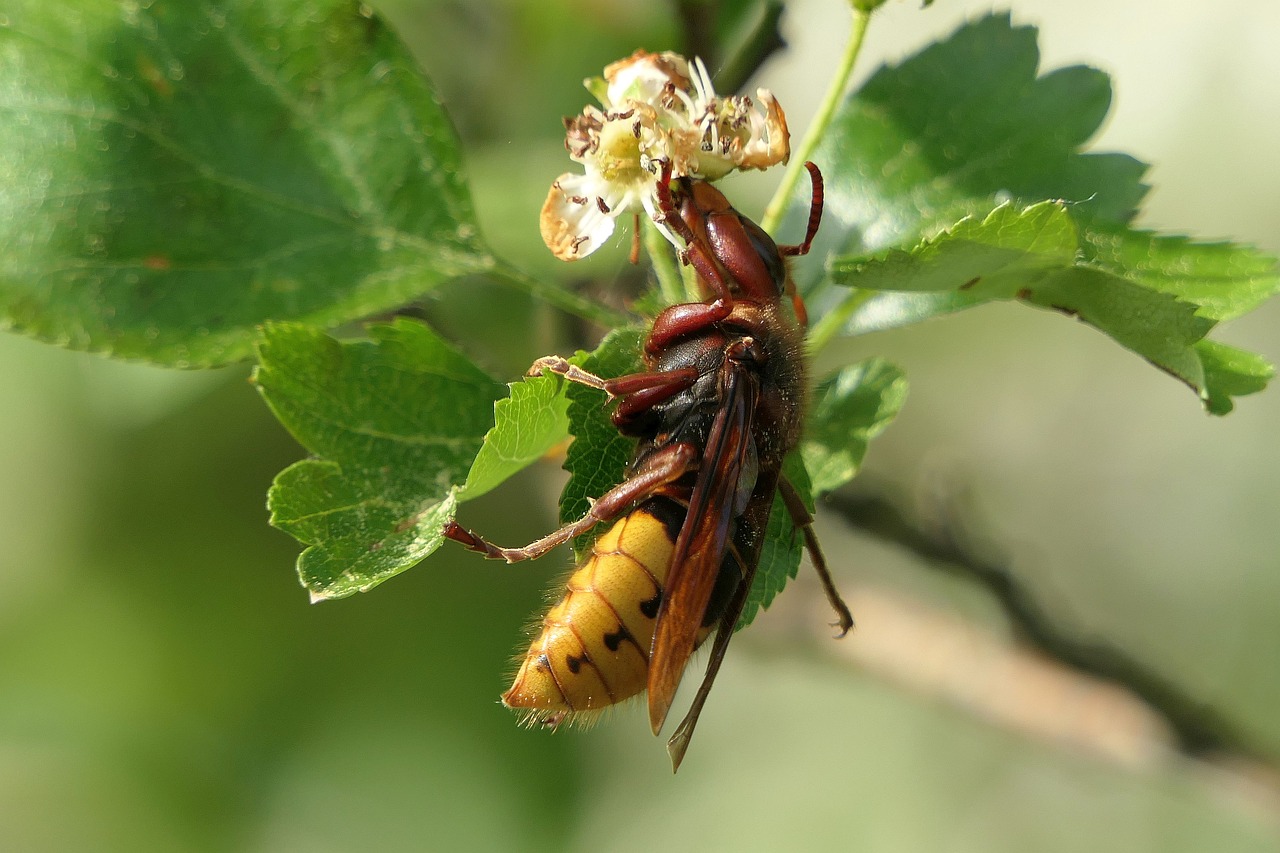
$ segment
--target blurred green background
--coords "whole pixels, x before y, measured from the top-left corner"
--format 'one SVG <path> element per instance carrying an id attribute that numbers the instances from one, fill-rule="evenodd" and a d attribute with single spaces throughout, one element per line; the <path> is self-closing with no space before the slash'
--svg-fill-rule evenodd
<path id="1" fill-rule="evenodd" d="M 273 475 L 302 454 L 246 384 L 247 369 L 185 374 L 113 362 L 0 336 L 0 850 L 14 850 L 707 850 L 850 849 L 879 851 L 1280 850 L 1280 783 L 1262 764 L 1191 762 L 1159 748 L 1127 761 L 1012 729 L 966 709 L 1001 702 L 1001 682 L 974 679 L 971 699 L 913 689 L 828 647 L 819 592 L 805 578 L 736 642 L 678 777 L 635 706 L 620 710 L 591 731 L 522 731 L 496 702 L 512 655 L 565 558 L 509 569 L 451 548 L 367 596 L 311 607 L 292 571 L 297 545 L 267 525 L 263 497 Z M 970 496 L 1019 574 L 1069 625 L 1117 644 L 1228 715 L 1264 756 L 1280 757 L 1280 447 L 1280 391 L 1244 399 L 1226 420 L 1206 417 L 1185 389 L 1081 325 L 1025 309 L 993 307 L 899 332 L 867 337 L 834 356 L 886 355 L 908 368 L 912 395 L 898 423 L 871 447 L 865 480 L 904 501 L 938 478 Z M 1144 225 L 1207 237 L 1234 237 L 1280 253 L 1280 173 L 1273 166 L 1280 135 L 1280 8 L 1266 0 L 1142 3 L 1025 1 L 1014 4 L 1015 22 L 1039 24 L 1046 68 L 1086 61 L 1113 74 L 1117 98 L 1098 148 L 1124 150 L 1154 164 Z M 565 276 L 538 241 L 535 216 L 551 179 L 565 170 L 559 121 L 587 100 L 577 81 L 635 49 L 679 46 L 668 5 L 588 0 L 541 2 L 374 2 L 411 44 L 452 110 L 465 143 L 481 221 L 495 249 L 541 274 Z M 984 624 L 998 647 L 1007 630 L 983 593 L 820 517 L 819 530 L 860 627 L 844 644 L 884 645 L 896 601 L 915 602 L 932 622 Z M 439 294 L 426 312 L 497 376 L 509 377 L 566 338 L 562 320 L 476 282 Z M 773 89 L 799 132 L 813 111 L 846 32 L 844 0 L 792 2 L 783 25 L 791 47 L 756 78 Z M 467 508 L 466 523 L 507 544 L 529 540 L 552 526 L 558 470 L 547 463 Z M 873 24 L 859 74 L 912 52 L 990 5 L 950 0 L 928 9 L 893 0 Z M 1224 330 L 1223 339 L 1280 362 L 1280 306 L 1274 304 Z M 943 632 L 906 636 L 909 654 L 947 663 L 947 675 L 967 684 L 966 635 Z M 730 192 L 748 214 L 759 215 L 768 177 Z M 622 248 L 577 275 L 625 278 Z M 529 490 L 547 495 L 542 510 L 528 511 Z"/>

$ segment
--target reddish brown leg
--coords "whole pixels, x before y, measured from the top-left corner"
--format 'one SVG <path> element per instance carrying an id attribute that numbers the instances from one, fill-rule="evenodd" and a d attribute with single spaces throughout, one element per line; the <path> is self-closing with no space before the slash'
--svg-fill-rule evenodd
<path id="1" fill-rule="evenodd" d="M 689 387 L 696 381 L 699 375 L 696 368 L 690 367 L 664 371 L 657 371 L 631 374 L 606 381 L 605 389 L 611 396 L 628 398 L 647 393 L 655 394 L 657 399 L 663 399 Z"/>
<path id="2" fill-rule="evenodd" d="M 669 228 L 684 240 L 688 246 L 697 242 L 697 237 L 680 215 L 671 192 L 672 164 L 669 159 L 663 161 L 657 184 L 658 216 L 654 218 Z"/>
<path id="3" fill-rule="evenodd" d="M 802 531 L 811 562 L 818 575 L 829 603 L 837 614 L 838 622 L 831 625 L 839 629 L 838 637 L 844 637 L 854 626 L 854 620 L 849 609 L 841 597 L 833 582 L 812 526 L 813 519 L 793 485 L 785 476 L 779 479 L 778 488 L 794 524 Z"/>
<path id="4" fill-rule="evenodd" d="M 608 381 L 580 368 L 561 356 L 551 355 L 538 358 L 526 372 L 526 376 L 533 377 L 538 376 L 547 371 L 562 376 L 567 380 L 577 382 L 605 392 Z"/>
<path id="5" fill-rule="evenodd" d="M 688 388 L 699 377 L 696 368 L 684 368 L 675 370 L 638 373 L 610 379 L 601 378 L 571 363 L 565 358 L 553 355 L 540 358 L 530 367 L 526 375 L 535 376 L 547 370 L 567 379 L 605 392 L 610 398 L 630 396 L 642 392 L 659 390 L 666 393 L 658 396 L 659 400 Z"/>
<path id="6" fill-rule="evenodd" d="M 615 426 L 624 431 L 641 418 L 655 406 L 693 385 L 698 378 L 696 369 L 689 368 L 678 371 L 682 377 L 667 384 L 642 389 L 623 397 L 613 412 L 611 419 Z M 686 370 L 693 376 L 684 375 Z"/>
<path id="7" fill-rule="evenodd" d="M 808 253 L 818 230 L 824 209 L 824 185 L 822 176 L 816 165 L 806 161 L 805 166 L 811 176 L 812 188 L 811 203 L 805 238 L 800 245 L 778 246 L 780 254 L 784 256 L 800 256 Z M 807 308 L 797 290 L 793 279 L 789 275 L 786 284 L 786 293 L 791 299 L 798 321 L 802 327 L 808 328 Z"/>
<path id="8" fill-rule="evenodd" d="M 597 499 L 585 516 L 522 548 L 501 548 L 490 543 L 452 521 L 445 527 L 444 535 L 470 549 L 483 554 L 490 559 L 501 559 L 511 563 L 536 558 L 588 531 L 597 524 L 615 519 L 635 504 L 653 495 L 693 469 L 699 455 L 697 448 L 687 443 L 676 443 L 656 452 L 647 459 L 643 467 L 626 480 Z"/>
<path id="9" fill-rule="evenodd" d="M 645 343 L 646 354 L 654 355 L 663 351 L 675 341 L 698 333 L 710 326 L 727 318 L 732 310 L 732 303 L 725 300 L 718 300 L 708 303 L 685 303 L 669 306 L 661 312 L 655 320 Z"/>
<path id="10" fill-rule="evenodd" d="M 806 161 L 805 166 L 810 175 L 812 184 L 812 193 L 810 210 L 805 238 L 801 244 L 792 246 L 778 246 L 779 252 L 784 256 L 800 256 L 808 253 L 818 230 L 823 213 L 824 205 L 824 182 L 820 171 L 814 163 Z"/>
<path id="11" fill-rule="evenodd" d="M 545 370 L 562 376 L 566 379 L 606 392 L 610 400 L 621 398 L 611 418 L 616 426 L 623 428 L 657 404 L 692 386 L 700 376 L 696 368 L 682 368 L 673 370 L 638 373 L 606 380 L 582 369 L 559 356 L 548 356 L 538 359 L 530 369 L 528 375 L 536 375 Z"/>

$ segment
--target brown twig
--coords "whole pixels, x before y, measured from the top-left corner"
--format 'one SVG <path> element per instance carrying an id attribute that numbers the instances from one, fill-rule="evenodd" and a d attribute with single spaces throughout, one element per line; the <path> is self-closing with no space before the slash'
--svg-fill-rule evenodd
<path id="1" fill-rule="evenodd" d="M 675 0 L 675 9 L 682 35 L 682 51 L 686 57 L 701 57 L 709 67 L 715 67 L 720 55 L 719 46 L 716 41 L 714 23 L 718 10 L 719 3 L 714 0 Z"/>
<path id="2" fill-rule="evenodd" d="M 728 56 L 722 66 L 709 66 L 717 69 L 714 73 L 714 82 L 718 91 L 726 93 L 738 92 L 771 55 L 787 46 L 778 28 L 784 7 L 779 0 L 767 0 L 763 5 L 758 19 L 747 36 L 732 54 Z"/>
<path id="3" fill-rule="evenodd" d="M 779 0 L 764 0 L 753 25 L 741 42 L 722 64 L 720 59 L 724 52 L 716 37 L 716 20 L 721 11 L 721 4 L 712 0 L 675 0 L 675 10 L 682 35 L 682 49 L 687 57 L 699 56 L 712 71 L 717 90 L 727 94 L 737 92 L 771 55 L 786 46 L 779 29 L 779 24 L 785 5 Z"/>
<path id="4" fill-rule="evenodd" d="M 1004 556 L 990 556 L 994 549 L 987 543 L 975 548 L 972 524 L 961 519 L 952 499 L 939 498 L 929 526 L 914 522 L 884 496 L 841 490 L 826 498 L 824 506 L 840 515 L 847 523 L 879 539 L 902 546 L 927 561 L 974 579 L 993 595 L 1028 645 L 1072 668 L 1122 686 L 1139 697 L 1167 721 L 1181 750 L 1198 757 L 1213 753 L 1230 753 L 1266 762 L 1274 758 L 1262 754 L 1242 730 L 1214 708 L 1192 696 L 1121 649 L 1100 640 L 1081 638 L 1062 626 L 1011 571 Z"/>

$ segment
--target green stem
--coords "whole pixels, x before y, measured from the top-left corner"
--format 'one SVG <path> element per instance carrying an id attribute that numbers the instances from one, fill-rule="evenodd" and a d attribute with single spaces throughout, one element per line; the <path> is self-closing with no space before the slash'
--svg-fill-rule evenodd
<path id="1" fill-rule="evenodd" d="M 708 297 L 701 279 L 692 265 L 686 265 L 681 268 L 684 288 L 684 302 L 698 302 L 705 301 Z"/>
<path id="2" fill-rule="evenodd" d="M 810 356 L 816 355 L 840 332 L 851 317 L 874 293 L 874 291 L 853 288 L 833 309 L 822 316 L 812 327 L 807 337 L 807 343 Z"/>
<path id="3" fill-rule="evenodd" d="M 640 218 L 643 229 L 643 240 L 645 249 L 650 259 L 664 303 L 669 305 L 684 301 L 684 288 L 680 271 L 676 262 L 672 246 L 649 217 L 645 216 Z"/>
<path id="4" fill-rule="evenodd" d="M 785 8 L 782 0 L 765 0 L 758 21 L 750 34 L 736 50 L 725 61 L 714 74 L 714 83 L 717 90 L 723 92 L 738 92 L 754 73 L 773 53 L 784 48 L 785 44 L 779 32 L 779 23 Z"/>
<path id="5" fill-rule="evenodd" d="M 773 234 L 779 225 L 787 205 L 795 191 L 806 161 L 810 159 L 819 142 L 823 137 L 848 86 L 854 65 L 863 45 L 872 12 L 853 9 L 852 32 L 847 46 L 822 102 L 798 147 L 792 153 L 792 157 L 780 183 L 762 218 L 761 224 L 766 232 Z"/>
<path id="6" fill-rule="evenodd" d="M 498 260 L 491 271 L 496 281 L 527 293 L 565 312 L 610 328 L 628 324 L 634 320 L 631 316 L 536 278 L 503 260 Z"/>

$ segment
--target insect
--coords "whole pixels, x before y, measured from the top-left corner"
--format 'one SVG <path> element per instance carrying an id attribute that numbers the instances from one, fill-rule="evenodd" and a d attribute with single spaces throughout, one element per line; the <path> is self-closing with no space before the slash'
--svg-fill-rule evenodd
<path id="1" fill-rule="evenodd" d="M 807 162 L 814 186 L 807 231 L 799 246 L 778 246 L 759 226 L 736 211 L 720 191 L 708 183 L 683 177 L 672 181 L 668 164 L 659 181 L 659 218 L 686 243 L 681 259 L 693 267 L 705 292 L 706 301 L 671 305 L 657 315 L 643 344 L 644 371 L 616 378 L 602 379 L 555 355 L 537 360 L 529 375 L 548 371 L 606 392 L 614 403 L 612 423 L 639 442 L 622 483 L 597 498 L 585 516 L 522 548 L 502 549 L 452 522 L 444 535 L 491 558 L 514 562 L 537 557 L 600 524 L 611 523 L 570 577 L 564 598 L 550 608 L 503 702 L 526 712 L 528 721 L 555 727 L 573 715 L 605 708 L 647 690 L 650 722 L 655 735 L 662 727 L 692 652 L 715 630 L 708 668 L 690 708 L 667 745 L 675 769 L 680 763 L 752 586 L 774 497 L 780 495 L 807 548 L 837 618 L 841 637 L 854 624 L 830 577 L 803 501 L 781 470 L 784 458 L 800 439 L 807 386 L 803 306 L 786 271 L 785 256 L 806 254 L 816 233 L 823 208 L 822 174 Z"/>

